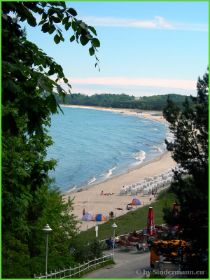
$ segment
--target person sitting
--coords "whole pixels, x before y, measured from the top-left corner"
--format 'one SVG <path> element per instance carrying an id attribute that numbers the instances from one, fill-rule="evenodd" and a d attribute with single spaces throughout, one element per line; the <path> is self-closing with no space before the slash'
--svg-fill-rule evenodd
<path id="1" fill-rule="evenodd" d="M 136 245 L 137 251 L 143 251 L 144 249 L 142 244 L 138 243 Z"/>
<path id="2" fill-rule="evenodd" d="M 132 234 L 134 237 L 139 237 L 139 236 L 136 231 L 135 229 Z"/>
<path id="3" fill-rule="evenodd" d="M 107 247 L 108 249 L 112 249 L 113 247 L 113 241 L 111 237 L 105 241 L 107 245 Z"/>
<path id="4" fill-rule="evenodd" d="M 133 208 L 131 203 L 127 204 L 127 208 L 126 206 L 127 210 L 131 210 Z"/>
<path id="5" fill-rule="evenodd" d="M 114 217 L 114 212 L 112 210 L 109 214 L 110 219 L 113 219 Z"/>

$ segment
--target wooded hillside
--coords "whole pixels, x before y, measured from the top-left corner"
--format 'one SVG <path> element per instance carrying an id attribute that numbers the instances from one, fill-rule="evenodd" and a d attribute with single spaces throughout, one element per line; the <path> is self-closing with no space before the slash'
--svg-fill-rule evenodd
<path id="1" fill-rule="evenodd" d="M 186 98 L 190 101 L 189 97 L 181 95 L 175 94 L 159 95 L 139 97 L 132 96 L 124 94 L 95 94 L 91 96 L 85 95 L 79 93 L 77 94 L 68 94 L 64 100 L 56 94 L 57 103 L 64 104 L 78 105 L 95 106 L 121 108 L 143 109 L 144 110 L 162 110 L 166 105 L 168 98 L 175 103 L 179 107 L 181 107 Z"/>

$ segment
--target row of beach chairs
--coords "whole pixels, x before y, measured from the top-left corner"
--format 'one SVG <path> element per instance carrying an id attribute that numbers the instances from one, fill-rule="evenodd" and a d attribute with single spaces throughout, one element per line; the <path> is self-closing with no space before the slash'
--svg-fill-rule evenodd
<path id="1" fill-rule="evenodd" d="M 136 183 L 131 185 L 123 186 L 120 190 L 120 195 L 139 195 L 137 194 L 147 195 L 156 194 L 158 190 L 168 185 L 173 181 L 174 174 L 172 170 L 173 169 L 168 169 L 167 171 L 158 175 L 151 177 L 147 177 L 140 181 Z M 177 171 L 181 170 L 181 168 L 177 167 L 174 169 Z"/>

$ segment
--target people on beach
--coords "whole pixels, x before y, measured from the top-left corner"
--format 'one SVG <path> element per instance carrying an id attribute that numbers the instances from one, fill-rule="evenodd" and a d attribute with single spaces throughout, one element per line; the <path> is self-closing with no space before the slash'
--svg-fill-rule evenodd
<path id="1" fill-rule="evenodd" d="M 110 196 L 108 195 L 113 195 L 115 193 L 105 193 L 104 194 L 103 189 L 100 194 L 101 195 L 105 195 Z"/>
<path id="2" fill-rule="evenodd" d="M 127 205 L 126 209 L 129 210 L 131 210 L 133 208 L 131 203 L 127 204 Z"/>
<path id="3" fill-rule="evenodd" d="M 112 211 L 110 211 L 109 215 L 110 219 L 113 219 L 114 217 L 114 212 Z"/>

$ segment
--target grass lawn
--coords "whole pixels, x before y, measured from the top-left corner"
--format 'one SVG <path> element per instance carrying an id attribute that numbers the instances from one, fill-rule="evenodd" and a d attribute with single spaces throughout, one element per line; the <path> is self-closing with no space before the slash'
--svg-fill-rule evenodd
<path id="1" fill-rule="evenodd" d="M 149 205 L 141 207 L 139 209 L 130 212 L 124 215 L 114 219 L 110 220 L 103 224 L 99 225 L 98 233 L 99 235 L 99 240 L 105 239 L 113 235 L 113 230 L 111 226 L 114 222 L 117 224 L 116 235 L 126 234 L 135 230 L 139 230 L 145 228 L 147 225 L 147 217 L 148 209 L 151 205 L 154 210 L 154 216 L 155 224 L 160 224 L 164 223 L 163 216 L 163 207 L 172 207 L 175 200 L 175 195 L 168 190 L 163 190 L 165 191 L 160 192 L 158 196 L 156 201 Z M 80 233 L 78 237 L 84 242 L 87 242 L 91 240 L 95 239 L 95 229 L 94 227 L 85 231 Z"/>

